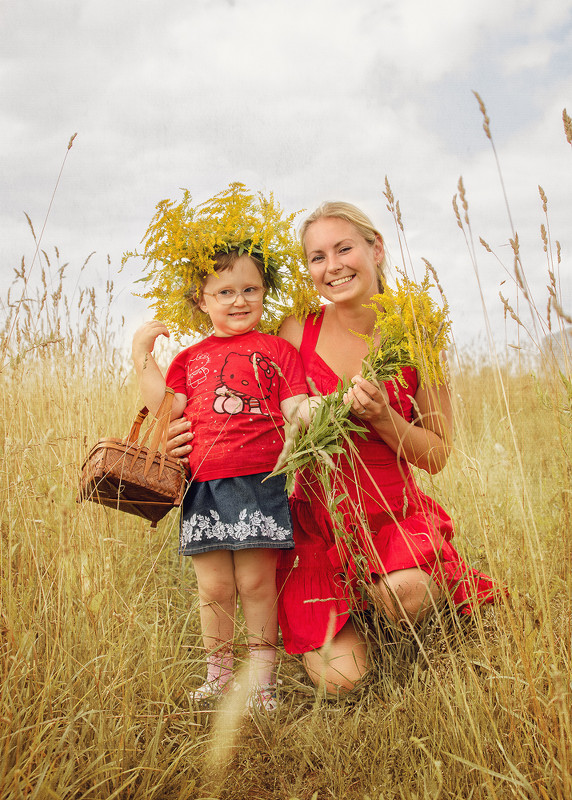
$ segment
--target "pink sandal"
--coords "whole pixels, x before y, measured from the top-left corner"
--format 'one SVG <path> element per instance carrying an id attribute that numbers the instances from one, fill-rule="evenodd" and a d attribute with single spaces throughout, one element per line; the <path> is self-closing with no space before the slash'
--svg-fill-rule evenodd
<path id="1" fill-rule="evenodd" d="M 229 691 L 232 681 L 230 680 L 223 684 L 221 684 L 219 680 L 216 679 L 212 681 L 206 681 L 198 688 L 190 691 L 191 700 L 197 703 L 203 703 L 212 700 L 217 700 Z"/>
<path id="2" fill-rule="evenodd" d="M 269 684 L 254 688 L 248 700 L 247 708 L 250 713 L 255 712 L 263 712 L 269 714 L 275 713 L 278 707 L 276 684 Z"/>

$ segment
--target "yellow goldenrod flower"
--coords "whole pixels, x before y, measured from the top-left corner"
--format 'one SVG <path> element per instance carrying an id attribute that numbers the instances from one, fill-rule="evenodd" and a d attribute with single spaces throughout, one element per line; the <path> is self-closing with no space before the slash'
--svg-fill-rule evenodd
<path id="1" fill-rule="evenodd" d="M 250 194 L 242 183 L 231 183 L 227 189 L 193 208 L 191 194 L 186 190 L 180 203 L 168 199 L 161 201 L 143 239 L 143 252 L 127 252 L 121 263 L 134 256 L 142 257 L 146 262 L 147 274 L 141 279 L 147 290 L 140 295 L 149 300 L 156 316 L 181 335 L 191 333 L 208 334 L 211 329 L 209 317 L 201 312 L 191 313 L 190 299 L 196 299 L 205 278 L 214 271 L 216 253 L 236 251 L 257 256 L 264 264 L 266 282 L 268 287 L 261 327 L 263 331 L 274 332 L 287 314 L 293 314 L 300 320 L 319 307 L 318 297 L 303 262 L 302 250 L 293 230 L 294 214 L 285 216 L 271 193 L 268 199 L 261 194 Z"/>
<path id="2" fill-rule="evenodd" d="M 373 336 L 361 336 L 368 344 L 370 353 L 368 360 L 381 381 L 397 376 L 400 361 L 402 366 L 410 365 L 417 369 L 422 386 L 427 382 L 438 386 L 445 381 L 441 353 L 448 348 L 450 328 L 447 302 L 441 309 L 430 295 L 432 283 L 427 269 L 423 281 L 418 285 L 400 271 L 395 290 L 384 284 L 383 293 L 375 295 L 366 307 L 375 311 L 376 319 Z M 378 373 L 384 364 L 388 364 L 382 375 Z"/>

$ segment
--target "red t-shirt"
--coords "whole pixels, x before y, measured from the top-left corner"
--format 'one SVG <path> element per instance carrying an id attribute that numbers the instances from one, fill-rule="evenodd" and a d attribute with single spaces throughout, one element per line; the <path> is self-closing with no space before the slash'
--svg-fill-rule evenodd
<path id="1" fill-rule="evenodd" d="M 292 345 L 278 337 L 253 331 L 230 337 L 211 336 L 179 353 L 167 370 L 166 382 L 175 392 L 185 394 L 188 401 L 183 415 L 191 421 L 194 434 L 189 462 L 193 480 L 204 481 L 212 479 L 254 474 L 272 470 L 282 449 L 284 421 L 279 404 L 289 397 L 307 393 L 304 370 L 298 353 Z"/>

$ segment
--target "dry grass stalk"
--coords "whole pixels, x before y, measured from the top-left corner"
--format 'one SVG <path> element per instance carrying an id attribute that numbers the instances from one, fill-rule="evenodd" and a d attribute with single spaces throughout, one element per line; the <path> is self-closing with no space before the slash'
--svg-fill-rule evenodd
<path id="1" fill-rule="evenodd" d="M 458 181 L 458 188 L 459 194 L 464 211 L 464 219 L 467 226 L 469 225 L 468 204 L 466 193 L 463 180 L 461 175 Z"/>
<path id="2" fill-rule="evenodd" d="M 492 141 L 492 138 L 490 128 L 490 120 L 487 113 L 485 105 L 481 97 L 478 92 L 474 91 L 472 91 L 478 102 L 479 108 L 483 117 L 483 128 L 488 139 Z"/>
<path id="3" fill-rule="evenodd" d="M 514 310 L 510 305 L 507 299 L 499 291 L 499 297 L 503 305 L 504 309 L 505 319 L 506 319 L 507 314 L 520 326 L 524 327 L 524 325 Z"/>
<path id="4" fill-rule="evenodd" d="M 221 732 L 192 707 L 187 690 L 203 680 L 203 659 L 195 578 L 189 564 L 176 556 L 177 520 L 168 516 L 152 534 L 140 520 L 97 507 L 75 506 L 78 469 L 88 444 L 104 433 L 122 433 L 138 403 L 110 317 L 113 286 L 103 300 L 88 288 L 72 301 L 57 250 L 38 254 L 45 269 L 35 290 L 28 280 L 28 265 L 19 265 L 9 298 L 22 298 L 3 305 L 0 345 L 6 355 L 0 388 L 0 598 L 0 722 L 0 794 L 3 799 L 105 797 L 120 800 L 170 800 L 206 796 L 206 777 L 212 778 L 219 800 L 243 797 L 277 798 L 440 798 L 569 800 L 572 793 L 571 649 L 572 563 L 572 464 L 572 383 L 569 370 L 545 360 L 536 380 L 514 359 L 502 364 L 467 353 L 453 376 L 457 435 L 450 465 L 437 476 L 418 475 L 421 487 L 441 502 L 457 520 L 456 544 L 467 561 L 510 585 L 511 602 L 463 622 L 441 611 L 413 633 L 389 629 L 381 617 L 355 619 L 367 632 L 373 667 L 365 683 L 345 700 L 325 700 L 311 690 L 299 659 L 281 654 L 282 703 L 275 718 L 237 727 L 235 714 Z M 560 296 L 557 272 L 550 266 L 549 303 Z"/>
<path id="5" fill-rule="evenodd" d="M 553 298 L 552 305 L 555 311 L 559 318 L 568 324 L 572 324 L 572 316 L 564 311 L 556 298 Z"/>
<path id="6" fill-rule="evenodd" d="M 457 195 L 454 195 L 452 201 L 453 208 L 458 227 L 463 231 L 463 225 L 457 202 Z"/>

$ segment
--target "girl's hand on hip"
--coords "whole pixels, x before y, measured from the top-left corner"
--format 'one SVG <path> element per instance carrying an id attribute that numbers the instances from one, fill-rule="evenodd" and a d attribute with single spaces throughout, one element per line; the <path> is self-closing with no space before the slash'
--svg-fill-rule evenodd
<path id="1" fill-rule="evenodd" d="M 344 403 L 351 403 L 351 410 L 360 420 L 364 420 L 373 425 L 381 425 L 390 419 L 389 397 L 385 386 L 375 384 L 367 380 L 360 375 L 356 375 L 351 379 L 352 385 L 344 395 Z"/>
<path id="2" fill-rule="evenodd" d="M 148 353 L 152 353 L 156 339 L 161 335 L 169 338 L 170 334 L 166 326 L 161 322 L 157 320 L 153 320 L 145 323 L 137 329 L 133 337 L 132 352 L 134 358 L 142 358 Z"/>

